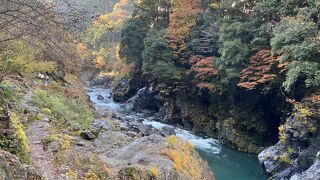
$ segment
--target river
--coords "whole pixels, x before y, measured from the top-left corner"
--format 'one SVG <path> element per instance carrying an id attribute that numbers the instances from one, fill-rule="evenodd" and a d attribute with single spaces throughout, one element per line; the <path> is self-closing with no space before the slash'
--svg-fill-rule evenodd
<path id="1" fill-rule="evenodd" d="M 223 146 L 216 140 L 212 138 L 208 138 L 195 135 L 191 132 L 175 127 L 175 131 L 177 136 L 194 144 L 201 157 L 208 162 L 211 168 L 214 173 L 216 180 L 266 180 L 267 178 L 263 173 L 263 171 L 259 164 L 258 160 L 256 155 L 249 154 L 236 151 Z M 102 100 L 97 99 L 98 95 L 102 95 L 104 97 L 108 97 L 111 92 L 110 90 L 98 87 L 93 87 L 88 90 L 88 94 L 94 104 L 96 109 L 98 112 L 117 113 L 125 114 L 127 116 L 138 119 L 144 119 L 143 123 L 148 124 L 156 128 L 161 128 L 165 126 L 172 126 L 155 121 L 153 121 L 151 117 L 144 114 L 126 110 L 121 104 L 116 103 L 110 98 L 105 98 Z"/>

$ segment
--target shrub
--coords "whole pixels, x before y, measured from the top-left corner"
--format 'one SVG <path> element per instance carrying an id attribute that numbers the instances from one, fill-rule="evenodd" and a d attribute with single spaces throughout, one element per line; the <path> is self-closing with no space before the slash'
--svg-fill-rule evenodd
<path id="1" fill-rule="evenodd" d="M 18 115 L 14 112 L 10 112 L 9 114 L 10 118 L 10 122 L 14 131 L 18 142 L 18 146 L 14 153 L 15 154 L 19 157 L 20 157 L 22 161 L 26 163 L 30 163 L 31 161 L 29 156 L 30 150 L 28 143 L 27 137 L 25 133 L 24 128 L 19 119 Z"/>
<path id="2" fill-rule="evenodd" d="M 154 178 L 158 176 L 158 168 L 156 167 L 151 167 L 149 170 L 149 172 L 152 178 L 153 177 Z"/>
<path id="3" fill-rule="evenodd" d="M 49 115 L 52 113 L 50 109 L 48 108 L 43 108 L 42 111 L 44 114 Z"/>
<path id="4" fill-rule="evenodd" d="M 193 160 L 194 145 L 188 142 L 180 141 L 178 140 L 176 136 L 169 136 L 167 140 L 168 144 L 168 146 L 162 150 L 162 154 L 163 154 L 169 157 L 174 163 L 174 168 L 177 172 L 186 173 L 190 174 L 190 175 L 196 179 L 200 179 L 201 177 L 201 171 L 199 162 L 194 159 Z"/>
<path id="5" fill-rule="evenodd" d="M 168 137 L 167 138 L 167 142 L 170 147 L 174 147 L 176 145 L 177 141 L 177 137 L 173 135 L 172 135 Z"/>

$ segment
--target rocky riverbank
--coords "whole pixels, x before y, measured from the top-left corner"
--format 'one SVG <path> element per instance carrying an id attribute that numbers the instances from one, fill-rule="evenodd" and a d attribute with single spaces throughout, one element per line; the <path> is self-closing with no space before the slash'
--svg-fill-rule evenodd
<path id="1" fill-rule="evenodd" d="M 289 179 L 293 180 L 302 179 L 320 179 L 319 157 L 320 153 L 320 106 L 319 95 L 314 95 L 304 99 L 301 103 L 294 102 L 295 109 L 285 123 L 279 127 L 279 142 L 263 151 L 259 155 L 259 159 L 266 172 L 274 179 Z"/>
<path id="2" fill-rule="evenodd" d="M 103 88 L 95 87 L 89 90 L 88 100 L 92 101 L 92 109 L 85 109 L 93 112 L 94 120 L 86 122 L 90 126 L 85 128 L 83 121 L 76 121 L 76 124 L 66 126 L 67 122 L 59 119 L 53 114 L 58 111 L 48 104 L 53 103 L 64 109 L 60 112 L 69 113 L 65 108 L 72 108 L 71 104 L 66 106 L 63 95 L 50 94 L 50 90 L 35 85 L 29 87 L 25 87 L 20 90 L 19 109 L 15 109 L 19 115 L 11 114 L 4 109 L 0 119 L 2 137 L 1 144 L 6 151 L 0 151 L 0 179 L 101 179 L 214 179 L 213 174 L 207 163 L 200 157 L 192 144 L 176 137 L 173 128 L 167 128 L 157 129 L 143 123 L 141 117 L 129 116 L 123 112 L 119 104 L 114 103 L 110 96 L 111 92 Z M 65 117 L 75 116 L 81 118 L 85 118 L 85 116 L 80 117 L 73 111 Z M 86 98 L 79 90 L 78 98 Z M 45 108 L 41 107 L 41 102 L 45 102 Z M 59 91 L 64 91 L 63 87 L 58 87 Z M 8 151 L 18 154 L 19 158 Z M 16 105 L 11 102 L 10 107 Z M 72 86 L 72 89 L 81 88 Z"/>
<path id="3" fill-rule="evenodd" d="M 158 130 L 149 125 L 144 125 L 141 120 L 130 117 L 120 112 L 121 108 L 114 104 L 106 102 L 111 100 L 108 96 L 110 92 L 106 92 L 105 89 L 94 88 L 89 91 L 89 96 L 93 102 L 96 113 L 96 119 L 93 123 L 88 131 L 81 133 L 82 138 L 78 137 L 72 137 L 72 144 L 75 144 L 66 153 L 62 155 L 63 162 L 67 162 L 76 163 L 77 158 L 83 159 L 95 157 L 97 161 L 105 164 L 108 174 L 108 179 L 203 179 L 214 179 L 211 171 L 206 162 L 202 160 L 191 145 L 189 149 L 189 143 L 179 139 L 172 142 L 167 137 L 174 134 L 173 129 L 165 129 Z M 55 140 L 46 144 L 46 147 L 49 152 L 54 152 L 57 148 Z M 187 156 L 189 160 L 185 159 Z"/>

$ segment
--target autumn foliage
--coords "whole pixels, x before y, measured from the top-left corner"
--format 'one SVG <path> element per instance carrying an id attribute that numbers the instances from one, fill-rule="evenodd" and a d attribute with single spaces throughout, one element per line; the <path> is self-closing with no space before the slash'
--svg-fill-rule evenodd
<path id="1" fill-rule="evenodd" d="M 242 70 L 240 76 L 240 82 L 238 86 L 246 89 L 249 90 L 255 89 L 259 84 L 264 84 L 274 79 L 277 75 L 272 72 L 272 67 L 278 63 L 277 58 L 271 55 L 271 51 L 267 49 L 262 49 L 264 50 L 260 50 L 251 57 L 249 61 L 249 66 Z"/>
<path id="2" fill-rule="evenodd" d="M 214 57 L 193 56 L 192 56 L 191 55 L 188 62 L 190 66 L 191 64 L 191 69 L 186 73 L 191 75 L 195 78 L 196 82 L 196 88 L 200 90 L 207 89 L 205 90 L 213 91 L 214 89 L 214 87 L 212 83 L 213 78 L 214 78 L 218 75 L 218 71 L 214 65 Z"/>
<path id="3" fill-rule="evenodd" d="M 170 15 L 170 20 L 168 29 L 164 39 L 166 39 L 169 46 L 173 51 L 173 55 L 175 59 L 177 59 L 181 57 L 181 56 L 185 51 L 187 47 L 186 40 L 186 38 L 189 34 L 192 27 L 196 25 L 196 17 L 202 10 L 200 4 L 201 6 L 201 0 L 178 0 L 175 5 L 175 9 L 173 11 Z"/>

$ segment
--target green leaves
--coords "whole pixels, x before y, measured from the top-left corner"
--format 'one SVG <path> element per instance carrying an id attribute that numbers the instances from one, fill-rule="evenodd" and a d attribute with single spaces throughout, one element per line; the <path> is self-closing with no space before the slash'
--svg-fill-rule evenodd
<path id="1" fill-rule="evenodd" d="M 144 41 L 145 48 L 142 55 L 143 59 L 143 70 L 148 73 L 151 73 L 152 77 L 162 82 L 170 83 L 172 81 L 180 80 L 185 72 L 180 69 L 174 66 L 174 62 L 172 59 L 172 51 L 168 47 L 164 38 L 164 34 L 165 34 L 167 29 L 155 30 L 157 29 L 151 29 Z"/>
<path id="2" fill-rule="evenodd" d="M 306 87 L 315 86 L 316 86 L 320 85 L 320 64 L 316 62 L 310 62 L 306 61 L 304 62 L 294 61 L 287 66 L 288 71 L 286 75 L 286 80 L 283 84 L 284 87 L 286 91 L 290 91 L 291 87 L 299 78 L 299 77 L 303 77 L 305 80 Z"/>
<path id="3" fill-rule="evenodd" d="M 223 48 L 220 49 L 220 51 L 221 57 L 219 61 L 223 64 L 228 65 L 236 65 L 243 64 L 246 59 L 247 54 L 248 56 L 249 50 L 246 44 L 242 43 L 240 39 L 235 39 L 231 41 L 224 41 L 223 44 Z"/>
<path id="4" fill-rule="evenodd" d="M 320 48 L 320 43 L 316 40 L 319 32 L 317 25 L 312 21 L 308 19 L 303 19 L 298 17 L 296 18 L 288 18 L 284 19 L 275 27 L 274 32 L 274 37 L 271 41 L 272 51 L 274 55 L 280 55 L 280 62 L 291 62 L 286 68 L 288 71 L 286 75 L 286 80 L 283 84 L 286 91 L 290 91 L 291 86 L 300 78 L 304 79 L 306 87 L 316 86 L 320 85 L 320 68 L 319 64 Z"/>
<path id="5" fill-rule="evenodd" d="M 271 43 L 273 54 L 280 55 L 284 54 L 288 54 L 293 57 L 293 52 L 294 48 L 291 47 L 293 46 L 302 43 L 308 44 L 312 41 L 310 40 L 317 35 L 318 31 L 316 24 L 314 22 L 297 18 L 290 18 L 288 19 L 284 19 L 275 27 L 273 32 L 274 34 L 274 38 L 272 38 Z"/>
<path id="6" fill-rule="evenodd" d="M 139 68 L 142 64 L 142 52 L 144 49 L 144 43 L 143 41 L 146 36 L 148 32 L 149 28 L 148 20 L 147 19 L 140 16 L 129 19 L 128 21 L 124 26 L 121 33 L 120 52 L 121 57 L 125 59 L 128 64 L 133 63 L 135 63 Z"/>

